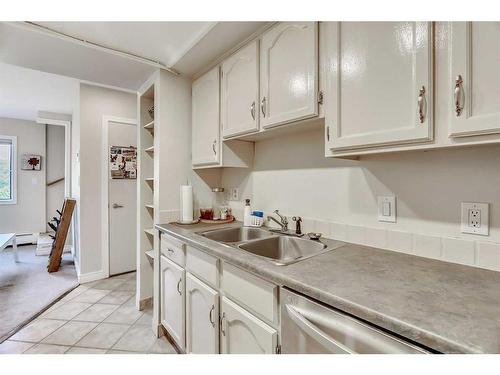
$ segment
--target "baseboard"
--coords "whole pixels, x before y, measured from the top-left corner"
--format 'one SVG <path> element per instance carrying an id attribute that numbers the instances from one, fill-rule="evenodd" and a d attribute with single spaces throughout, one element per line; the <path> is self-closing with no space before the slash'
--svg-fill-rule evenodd
<path id="1" fill-rule="evenodd" d="M 102 270 L 98 271 L 81 274 L 79 274 L 78 277 L 79 283 L 86 283 L 107 278 L 107 277 L 106 273 Z"/>
<path id="2" fill-rule="evenodd" d="M 139 310 L 141 311 L 148 307 L 151 307 L 153 303 L 153 301 L 152 297 L 149 297 L 144 299 L 140 301 L 139 302 Z"/>

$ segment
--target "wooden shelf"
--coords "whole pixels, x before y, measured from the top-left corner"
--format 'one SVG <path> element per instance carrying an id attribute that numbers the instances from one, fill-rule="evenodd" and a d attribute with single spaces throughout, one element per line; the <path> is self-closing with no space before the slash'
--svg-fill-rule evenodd
<path id="1" fill-rule="evenodd" d="M 145 206 L 146 208 L 154 210 L 154 205 L 152 204 L 145 204 Z"/>
<path id="2" fill-rule="evenodd" d="M 143 150 L 146 152 L 149 153 L 154 153 L 154 146 L 150 146 L 152 147 L 149 147 Z"/>
<path id="3" fill-rule="evenodd" d="M 145 251 L 145 255 L 152 261 L 154 260 L 154 250 L 148 250 L 150 251 Z"/>
<path id="4" fill-rule="evenodd" d="M 146 180 L 144 181 L 150 182 L 154 182 L 154 177 L 148 177 L 144 179 Z"/>
<path id="5" fill-rule="evenodd" d="M 144 232 L 149 235 L 152 236 L 156 235 L 155 234 L 155 230 L 152 228 L 147 228 L 149 229 L 145 229 Z"/>
<path id="6" fill-rule="evenodd" d="M 154 120 L 149 123 L 143 126 L 144 129 L 154 129 Z"/>

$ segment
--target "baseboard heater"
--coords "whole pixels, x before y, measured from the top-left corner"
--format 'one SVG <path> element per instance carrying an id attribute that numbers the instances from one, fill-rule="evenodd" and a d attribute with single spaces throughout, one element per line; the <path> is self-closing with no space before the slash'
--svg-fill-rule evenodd
<path id="1" fill-rule="evenodd" d="M 17 245 L 30 244 L 36 244 L 37 242 L 38 237 L 38 233 L 16 233 L 16 239 Z"/>

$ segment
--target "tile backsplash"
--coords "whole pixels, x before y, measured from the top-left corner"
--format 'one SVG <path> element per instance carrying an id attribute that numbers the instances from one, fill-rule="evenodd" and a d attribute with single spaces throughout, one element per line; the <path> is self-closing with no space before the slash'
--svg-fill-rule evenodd
<path id="1" fill-rule="evenodd" d="M 347 242 L 389 250 L 454 263 L 472 266 L 500 272 L 500 243 L 491 242 L 485 239 L 478 239 L 474 240 L 458 237 L 440 236 L 368 227 L 308 218 L 303 218 L 302 228 L 304 233 L 315 231 L 322 233 L 325 237 Z M 242 220 L 242 210 L 233 209 L 233 213 L 238 220 Z M 265 225 L 277 227 L 275 223 L 266 221 Z M 295 224 L 289 217 L 289 227 L 293 228 Z M 272 214 L 265 211 L 265 217 Z"/>

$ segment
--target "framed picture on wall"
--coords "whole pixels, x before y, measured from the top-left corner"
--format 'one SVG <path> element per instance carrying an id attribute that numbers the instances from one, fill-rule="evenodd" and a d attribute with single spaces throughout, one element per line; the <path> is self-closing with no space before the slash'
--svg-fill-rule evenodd
<path id="1" fill-rule="evenodd" d="M 21 169 L 23 170 L 27 170 L 40 171 L 41 169 L 41 155 L 27 154 L 23 154 L 21 164 Z"/>

